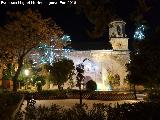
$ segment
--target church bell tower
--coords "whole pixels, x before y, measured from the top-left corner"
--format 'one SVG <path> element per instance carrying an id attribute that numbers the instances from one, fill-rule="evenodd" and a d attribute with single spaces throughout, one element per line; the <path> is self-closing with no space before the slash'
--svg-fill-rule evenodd
<path id="1" fill-rule="evenodd" d="M 111 22 L 110 21 L 109 28 L 109 36 L 110 42 L 112 46 L 113 50 L 128 50 L 128 39 L 126 34 L 125 33 L 125 25 L 126 23 L 124 21 L 120 20 L 116 20 Z"/>

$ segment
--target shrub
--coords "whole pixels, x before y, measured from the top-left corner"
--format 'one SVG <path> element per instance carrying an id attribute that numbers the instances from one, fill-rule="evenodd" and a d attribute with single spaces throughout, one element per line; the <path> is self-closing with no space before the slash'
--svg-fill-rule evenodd
<path id="1" fill-rule="evenodd" d="M 109 107 L 107 111 L 107 120 L 158 120 L 160 119 L 160 115 L 158 113 L 160 110 L 160 103 L 148 102 L 137 102 L 139 103 L 135 103 L 131 104 L 127 103 L 120 105 L 118 103 L 116 107 Z"/>
<path id="2" fill-rule="evenodd" d="M 37 91 L 40 92 L 42 91 L 42 84 L 41 83 L 37 83 Z"/>
<path id="3" fill-rule="evenodd" d="M 20 94 L 16 93 L 2 93 L 4 94 L 0 94 L 0 119 L 4 120 L 8 120 L 11 115 L 16 107 L 16 106 L 20 101 L 22 98 L 22 96 Z"/>
<path id="4" fill-rule="evenodd" d="M 151 91 L 149 91 L 147 96 L 146 99 L 148 101 L 160 101 L 160 92 L 155 90 Z"/>
<path id="5" fill-rule="evenodd" d="M 97 89 L 97 85 L 95 81 L 91 80 L 87 82 L 86 85 L 86 90 L 93 91 Z"/>
<path id="6" fill-rule="evenodd" d="M 72 108 L 66 109 L 58 105 L 53 105 L 50 107 L 42 107 L 42 106 L 35 108 L 30 108 L 26 109 L 26 113 L 27 120 L 55 120 L 100 120 L 144 120 L 160 120 L 160 113 L 159 115 L 160 107 L 160 102 L 140 102 L 136 103 L 132 103 L 134 104 L 127 103 L 119 105 L 120 104 L 118 104 L 114 106 L 101 104 L 102 103 L 96 104 L 92 104 L 94 105 L 90 108 L 85 104 L 79 105 L 81 104 L 75 104 Z"/>
<path id="7" fill-rule="evenodd" d="M 105 120 L 106 116 L 106 109 L 108 107 L 103 104 L 94 104 L 92 108 L 90 109 L 87 108 L 89 107 L 85 104 L 79 105 L 81 104 L 75 104 L 72 108 L 66 109 L 58 105 L 54 105 L 56 104 L 53 105 L 49 107 L 41 106 L 35 108 L 33 107 L 27 107 L 26 110 L 25 114 L 26 120 Z M 22 120 L 21 116 L 23 115 L 23 112 L 19 112 L 16 117 L 16 120 Z"/>

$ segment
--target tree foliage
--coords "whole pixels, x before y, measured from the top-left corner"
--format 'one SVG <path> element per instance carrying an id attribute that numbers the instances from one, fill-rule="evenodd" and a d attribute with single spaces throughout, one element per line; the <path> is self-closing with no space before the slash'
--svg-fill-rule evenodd
<path id="1" fill-rule="evenodd" d="M 160 43 L 157 38 L 156 40 L 154 37 L 151 37 L 150 40 L 148 40 L 140 41 L 136 42 L 135 46 L 135 50 L 130 54 L 130 63 L 127 64 L 128 75 L 127 75 L 129 82 L 134 84 L 143 85 L 150 88 L 155 88 L 159 86 L 160 84 L 160 65 L 159 67 L 160 61 L 160 52 L 159 54 L 160 48 Z"/>
<path id="2" fill-rule="evenodd" d="M 97 89 L 97 85 L 95 81 L 91 80 L 87 82 L 86 85 L 86 90 L 93 91 Z"/>
<path id="3" fill-rule="evenodd" d="M 6 67 L 3 71 L 3 75 L 2 79 L 5 80 L 11 80 L 12 78 L 13 73 L 14 75 L 14 66 L 10 63 L 8 63 Z"/>
<path id="4" fill-rule="evenodd" d="M 88 35 L 92 38 L 97 38 L 102 36 L 103 34 L 104 28 L 109 25 L 108 24 L 111 18 L 111 16 L 113 16 L 112 4 L 113 3 L 107 0 L 78 0 L 77 3 L 78 3 L 77 7 L 78 11 L 83 11 L 83 12 L 87 18 L 94 26 L 92 30 L 87 30 Z"/>
<path id="5" fill-rule="evenodd" d="M 77 81 L 77 85 L 81 91 L 81 86 L 84 79 L 85 78 L 83 74 L 84 74 L 84 65 L 82 64 L 78 64 L 76 67 L 77 74 L 76 77 Z"/>
<path id="6" fill-rule="evenodd" d="M 38 84 L 36 83 L 40 82 L 42 86 L 46 84 L 45 79 L 46 79 L 45 76 L 35 76 L 33 80 L 33 84 L 34 83 Z"/>
<path id="7" fill-rule="evenodd" d="M 151 5 L 150 7 L 145 0 L 137 0 L 137 4 L 134 9 L 131 15 L 130 16 L 132 17 L 130 17 L 133 22 L 139 24 L 143 24 L 147 23 L 146 19 L 146 15 L 149 11 L 151 9 Z"/>
<path id="8" fill-rule="evenodd" d="M 50 74 L 52 79 L 51 80 L 54 84 L 58 85 L 58 89 L 61 90 L 61 88 L 63 89 L 62 85 L 66 82 L 71 78 L 71 75 L 73 75 L 74 69 L 74 67 L 75 69 L 74 64 L 72 60 L 63 59 L 59 61 L 52 64 L 54 65 L 50 66 L 49 65 Z"/>
<path id="9" fill-rule="evenodd" d="M 113 85 L 120 85 L 120 76 L 117 74 L 113 75 L 109 75 L 109 79 L 110 77 L 109 82 Z"/>
<path id="10" fill-rule="evenodd" d="M 15 92 L 16 90 L 17 79 L 23 65 L 23 60 L 28 52 L 35 47 L 40 43 L 50 43 L 51 37 L 55 35 L 59 36 L 62 35 L 62 31 L 55 23 L 55 22 L 50 19 L 43 19 L 40 13 L 36 11 L 36 12 L 30 9 L 27 10 L 22 12 L 8 13 L 10 17 L 9 22 L 5 25 L 2 27 L 0 27 L 0 45 L 1 59 L 5 61 L 4 58 L 7 58 L 7 60 L 12 59 L 9 61 L 14 62 L 15 62 L 18 64 L 18 68 L 13 78 L 13 88 Z"/>
<path id="11" fill-rule="evenodd" d="M 73 75 L 75 75 L 75 72 L 71 72 L 71 74 L 69 74 L 68 81 L 68 85 L 69 85 L 68 89 L 72 89 L 75 85 L 74 82 Z"/>
<path id="12" fill-rule="evenodd" d="M 85 64 L 81 63 L 77 65 L 76 66 L 77 76 L 76 74 L 77 85 L 75 86 L 79 87 L 79 91 L 80 99 L 79 98 L 80 102 L 80 105 L 82 105 L 82 87 L 84 80 L 85 76 L 84 78 L 84 65 Z"/>
<path id="13" fill-rule="evenodd" d="M 46 83 L 45 80 L 46 80 L 45 76 L 35 76 L 33 79 L 33 83 L 36 84 L 37 88 L 37 91 L 40 92 L 42 91 L 42 85 L 43 87 Z"/>
<path id="14" fill-rule="evenodd" d="M 76 6 L 79 13 L 83 12 L 86 17 L 93 26 L 93 28 L 89 30 L 87 30 L 88 35 L 93 39 L 98 38 L 102 36 L 104 32 L 104 30 L 108 25 L 111 20 L 114 19 L 121 17 L 123 17 L 120 15 L 125 13 L 123 12 L 127 13 L 125 15 L 129 18 L 131 18 L 131 21 L 137 24 L 138 23 L 146 23 L 146 15 L 149 11 L 151 8 L 147 3 L 145 0 L 139 0 L 131 1 L 125 0 L 122 2 L 121 2 L 118 0 L 81 0 L 77 0 L 77 6 Z M 126 9 L 121 9 L 124 5 Z M 128 7 L 129 9 L 127 12 L 126 10 Z M 126 4 L 128 6 L 125 6 Z"/>

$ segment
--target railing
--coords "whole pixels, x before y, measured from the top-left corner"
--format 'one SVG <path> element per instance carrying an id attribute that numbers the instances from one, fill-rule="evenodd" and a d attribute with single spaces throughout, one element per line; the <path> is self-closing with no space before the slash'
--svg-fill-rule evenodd
<path id="1" fill-rule="evenodd" d="M 98 100 L 134 100 L 135 98 L 134 94 L 130 93 L 124 94 L 110 94 L 112 93 L 105 94 L 89 93 L 83 93 L 82 96 L 83 99 Z M 45 95 L 38 93 L 34 93 L 36 94 L 32 94 L 33 98 L 36 100 L 45 100 L 60 99 L 79 99 L 80 95 L 78 94 L 70 94 L 72 93 L 68 94 L 60 94 L 54 95 L 48 94 L 50 95 Z M 25 99 L 27 99 L 26 96 Z"/>

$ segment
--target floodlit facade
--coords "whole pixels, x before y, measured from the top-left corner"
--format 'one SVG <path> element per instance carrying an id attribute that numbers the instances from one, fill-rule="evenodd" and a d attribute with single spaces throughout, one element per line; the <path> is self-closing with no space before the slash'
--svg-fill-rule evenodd
<path id="1" fill-rule="evenodd" d="M 85 69 L 84 76 L 85 76 L 84 83 L 86 83 L 90 80 L 96 81 L 97 85 L 97 91 L 104 91 L 121 90 L 128 89 L 128 85 L 125 80 L 125 78 L 127 74 L 125 64 L 129 62 L 129 57 L 128 40 L 127 36 L 125 33 L 125 22 L 121 20 L 115 20 L 117 21 L 112 21 L 109 25 L 109 39 L 112 46 L 112 50 L 86 50 L 80 51 L 76 50 L 72 50 L 69 52 L 64 52 L 66 57 L 74 61 L 75 66 L 79 64 L 83 64 L 84 66 L 84 71 Z M 47 84 L 43 86 L 43 89 L 57 89 L 57 86 L 52 86 L 54 85 L 46 82 Z M 77 81 L 74 78 L 75 87 L 72 89 L 79 89 L 76 86 Z M 64 83 L 64 88 L 68 88 L 68 83 Z M 30 72 L 26 71 L 25 71 L 27 76 Z M 8 83 L 5 84 L 9 86 L 13 86 Z M 2 78 L 2 72 L 1 70 L 1 75 L 0 75 Z M 2 85 L 1 80 L 0 81 L 0 85 Z M 83 86 L 84 88 L 85 90 L 85 86 Z M 5 87 L 8 88 L 7 86 Z"/>
<path id="2" fill-rule="evenodd" d="M 94 80 L 97 84 L 97 90 L 99 91 L 103 91 L 120 90 L 124 89 L 127 87 L 127 83 L 125 82 L 125 78 L 127 74 L 125 64 L 128 63 L 129 59 L 128 40 L 127 36 L 125 33 L 125 22 L 121 20 L 116 20 L 118 21 L 112 21 L 109 25 L 109 39 L 112 46 L 112 50 L 97 50 L 77 51 L 72 51 L 68 54 L 68 58 L 73 60 L 73 61 L 75 65 L 83 63 L 84 65 L 85 73 L 84 71 L 85 80 L 84 78 L 84 83 L 86 83 L 90 80 Z M 118 78 L 115 78 L 115 76 L 118 76 Z M 114 81 L 112 80 L 114 76 Z"/>

